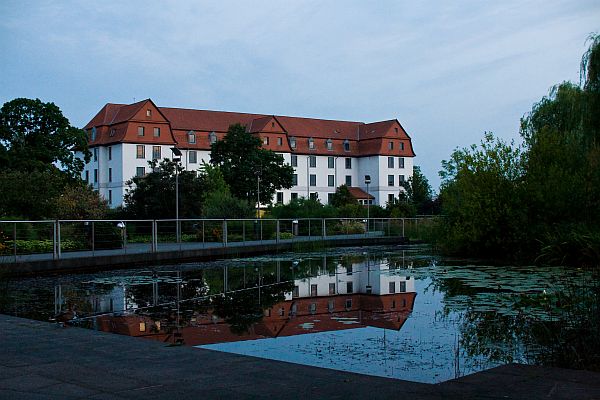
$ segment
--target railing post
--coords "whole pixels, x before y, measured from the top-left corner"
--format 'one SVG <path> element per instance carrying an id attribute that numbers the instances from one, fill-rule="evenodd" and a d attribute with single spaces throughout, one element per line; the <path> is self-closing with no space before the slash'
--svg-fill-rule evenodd
<path id="1" fill-rule="evenodd" d="M 57 259 L 60 259 L 61 257 L 61 237 L 60 222 L 58 219 L 57 222 Z"/>
<path id="2" fill-rule="evenodd" d="M 406 219 L 402 218 L 402 237 L 405 238 L 405 220 Z"/>
<path id="3" fill-rule="evenodd" d="M 17 236 L 16 231 L 17 231 L 16 227 L 17 223 L 15 222 L 13 225 L 13 245 L 15 264 L 17 261 Z"/>
<path id="4" fill-rule="evenodd" d="M 325 239 L 327 235 L 326 232 L 326 220 L 324 217 L 322 220 L 322 238 Z"/>
<path id="5" fill-rule="evenodd" d="M 228 237 L 227 230 L 227 221 L 225 218 L 223 221 L 223 243 L 224 247 L 227 247 L 227 235 Z"/>
<path id="6" fill-rule="evenodd" d="M 157 224 L 156 220 L 152 220 L 152 242 L 151 244 L 152 252 L 157 252 L 157 244 L 158 246 L 157 239 Z"/>
<path id="7" fill-rule="evenodd" d="M 53 259 L 57 259 L 58 258 L 57 251 L 57 222 L 56 219 L 53 223 Z"/>
<path id="8" fill-rule="evenodd" d="M 280 241 L 280 221 L 278 218 L 276 221 L 276 243 L 279 243 Z"/>
<path id="9" fill-rule="evenodd" d="M 242 220 L 242 240 L 243 238 L 242 242 L 245 243 L 245 225 L 246 221 L 244 220 Z"/>
<path id="10" fill-rule="evenodd" d="M 93 220 L 91 223 L 91 232 L 92 250 L 93 255 L 95 252 L 95 223 Z"/>
<path id="11" fill-rule="evenodd" d="M 310 241 L 311 239 L 311 221 L 309 217 L 308 222 L 308 235 Z"/>

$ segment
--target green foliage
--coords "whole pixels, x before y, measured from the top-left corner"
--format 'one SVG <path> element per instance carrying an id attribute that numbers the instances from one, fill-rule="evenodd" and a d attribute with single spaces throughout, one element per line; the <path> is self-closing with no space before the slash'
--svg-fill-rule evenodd
<path id="1" fill-rule="evenodd" d="M 54 103 L 44 103 L 37 99 L 18 98 L 4 104 L 0 110 L 0 169 L 8 168 L 23 171 L 53 171 L 58 164 L 65 174 L 74 179 L 78 179 L 84 166 L 84 160 L 79 159 L 74 156 L 73 149 L 81 151 L 85 154 L 85 162 L 89 161 L 91 155 L 87 149 L 87 138 L 84 131 L 71 126 L 68 120 Z"/>
<path id="2" fill-rule="evenodd" d="M 284 188 L 291 188 L 292 184 L 293 168 L 284 163 L 283 157 L 269 150 L 262 149 L 260 139 L 246 131 L 245 127 L 239 124 L 230 125 L 227 135 L 223 139 L 216 142 L 211 146 L 211 163 L 221 169 L 225 181 L 229 184 L 232 195 L 237 198 L 244 199 L 250 203 L 256 202 L 258 195 L 258 179 L 260 179 L 260 191 L 261 203 L 269 203 L 277 190 Z"/>
<path id="3" fill-rule="evenodd" d="M 109 209 L 107 201 L 100 197 L 97 192 L 93 190 L 90 186 L 82 184 L 74 184 L 66 187 L 56 199 L 54 203 L 54 210 L 53 217 L 57 219 L 102 219 L 106 217 Z"/>
<path id="4" fill-rule="evenodd" d="M 228 191 L 216 191 L 207 195 L 203 208 L 203 215 L 207 218 L 229 218 L 233 219 L 250 218 L 255 215 L 255 211 L 253 207 L 244 200 L 233 197 Z"/>
<path id="5" fill-rule="evenodd" d="M 331 206 L 325 206 L 317 200 L 302 198 L 291 200 L 288 204 L 278 204 L 269 208 L 268 215 L 270 218 L 281 219 L 312 218 L 329 218 L 337 216 L 337 210 Z"/>
<path id="6" fill-rule="evenodd" d="M 413 170 L 413 175 L 406 181 L 401 183 L 401 186 L 404 190 L 400 192 L 400 204 L 405 200 L 413 206 L 415 210 L 415 214 L 426 214 L 430 215 L 436 213 L 437 210 L 433 199 L 433 192 L 428 180 L 421 171 L 419 166 L 415 166 Z M 404 212 L 409 211 L 410 210 L 406 206 L 402 206 Z M 395 205 L 388 205 L 388 207 L 392 207 Z"/>
<path id="7" fill-rule="evenodd" d="M 337 188 L 331 199 L 330 204 L 335 207 L 342 207 L 348 205 L 357 205 L 357 200 L 350 192 L 347 185 L 343 184 Z"/>
<path id="8" fill-rule="evenodd" d="M 155 160 L 149 162 L 152 172 L 142 177 L 134 177 L 127 183 L 128 189 L 124 197 L 125 211 L 130 217 L 141 219 L 162 219 L 175 218 L 176 198 L 175 194 L 176 182 L 176 168 L 179 182 L 179 218 L 196 218 L 201 216 L 203 199 L 205 190 L 203 179 L 193 171 L 184 171 L 180 164 L 165 158 L 160 164 Z"/>

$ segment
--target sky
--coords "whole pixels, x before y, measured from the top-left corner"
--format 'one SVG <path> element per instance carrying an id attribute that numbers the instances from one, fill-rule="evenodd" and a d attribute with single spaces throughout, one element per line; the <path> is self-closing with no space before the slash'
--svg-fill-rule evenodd
<path id="1" fill-rule="evenodd" d="M 567 80 L 579 83 L 579 67 L 589 34 L 600 31 L 600 2 L 596 0 L 419 1 L 170 1 L 43 1 L 1 0 L 0 5 L 0 105 L 17 97 L 37 98 L 57 104 L 73 125 L 82 127 L 107 103 L 129 103 L 150 97 L 158 106 L 244 112 L 370 122 L 397 118 L 413 140 L 415 159 L 436 191 L 439 185 L 438 170 L 454 150 L 480 141 L 487 130 L 508 141 L 519 140 L 519 119 L 556 84 Z"/>

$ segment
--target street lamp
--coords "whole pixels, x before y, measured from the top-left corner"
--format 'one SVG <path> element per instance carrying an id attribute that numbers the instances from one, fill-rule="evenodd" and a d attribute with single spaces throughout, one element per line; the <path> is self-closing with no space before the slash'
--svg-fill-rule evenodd
<path id="1" fill-rule="evenodd" d="M 176 183 L 175 194 L 176 210 L 175 214 L 176 218 L 176 231 L 177 243 L 180 243 L 180 237 L 179 214 L 179 194 L 178 171 L 179 163 L 181 160 L 182 152 L 176 147 L 172 147 L 171 150 L 173 154 L 173 161 L 177 164 L 175 165 Z"/>
<path id="2" fill-rule="evenodd" d="M 370 202 L 369 185 L 371 183 L 371 179 L 370 175 L 365 175 L 365 176 L 364 180 L 367 188 L 367 234 L 369 230 L 370 205 Z"/>
<path id="3" fill-rule="evenodd" d="M 257 219 L 260 218 L 260 177 L 261 173 L 260 171 L 256 171 L 257 181 Z"/>

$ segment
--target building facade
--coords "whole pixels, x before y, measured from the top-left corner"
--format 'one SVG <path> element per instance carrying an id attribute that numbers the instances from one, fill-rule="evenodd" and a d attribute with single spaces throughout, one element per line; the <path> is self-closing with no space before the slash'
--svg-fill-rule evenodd
<path id="1" fill-rule="evenodd" d="M 263 147 L 282 155 L 286 163 L 294 167 L 293 188 L 278 191 L 272 202 L 286 203 L 295 198 L 312 197 L 327 205 L 335 189 L 343 184 L 369 193 L 363 201 L 384 206 L 399 195 L 400 183 L 412 177 L 414 152 L 410 138 L 397 119 L 370 123 L 255 114 L 159 107 L 149 99 L 131 104 L 106 104 L 84 128 L 88 134 L 92 160 L 85 167 L 82 177 L 114 207 L 122 205 L 128 179 L 150 172 L 148 162 L 154 159 L 173 158 L 171 147 L 177 147 L 182 153 L 182 164 L 186 170 L 196 170 L 205 162 L 210 162 L 210 145 L 225 136 L 230 125 L 239 123 L 245 126 L 248 132 L 261 138 Z M 371 178 L 368 188 L 365 182 L 366 174 Z"/>

